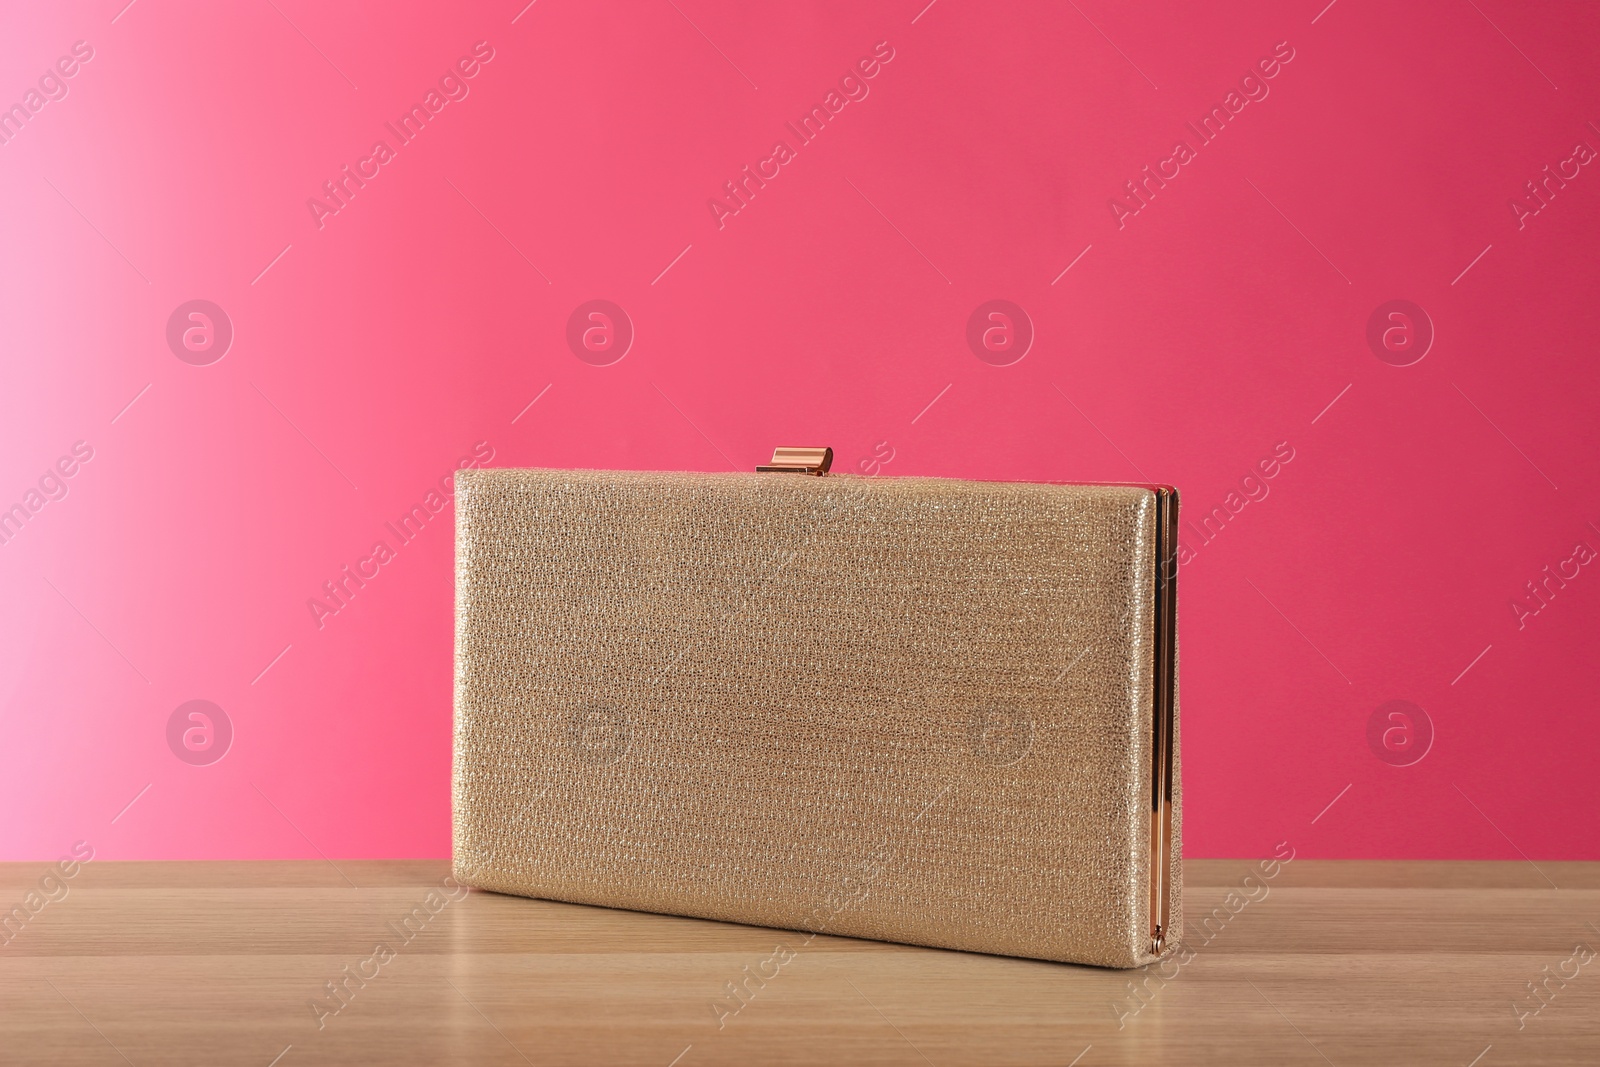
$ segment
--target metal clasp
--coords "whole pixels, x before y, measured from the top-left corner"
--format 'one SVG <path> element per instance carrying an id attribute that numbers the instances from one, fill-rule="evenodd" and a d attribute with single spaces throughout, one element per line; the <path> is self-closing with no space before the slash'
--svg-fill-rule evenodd
<path id="1" fill-rule="evenodd" d="M 833 458 L 833 450 L 829 447 L 778 447 L 774 451 L 771 463 L 754 468 L 759 473 L 795 473 L 817 475 L 825 474 L 830 469 Z"/>

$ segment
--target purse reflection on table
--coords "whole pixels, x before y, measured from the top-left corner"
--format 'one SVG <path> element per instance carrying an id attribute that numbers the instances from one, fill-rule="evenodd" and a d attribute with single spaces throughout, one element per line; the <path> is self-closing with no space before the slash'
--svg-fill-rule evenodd
<path id="1" fill-rule="evenodd" d="M 1170 951 L 1181 922 L 1181 826 L 1176 677 L 1176 491 L 1162 486 L 1044 484 L 832 475 L 830 449 L 779 449 L 772 463 L 749 475 L 478 468 L 458 474 L 453 819 L 455 877 L 471 887 L 532 897 L 902 943 L 1115 967 L 1143 966 Z"/>

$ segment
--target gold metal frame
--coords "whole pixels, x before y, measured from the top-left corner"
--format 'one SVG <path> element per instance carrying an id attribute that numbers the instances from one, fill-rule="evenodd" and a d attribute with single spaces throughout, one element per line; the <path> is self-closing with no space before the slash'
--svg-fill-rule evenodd
<path id="1" fill-rule="evenodd" d="M 1160 956 L 1170 931 L 1173 763 L 1174 759 L 1174 693 L 1176 678 L 1176 619 L 1178 520 L 1178 493 L 1172 487 L 1156 485 L 1156 541 L 1154 631 L 1154 693 L 1151 790 L 1151 832 L 1149 853 L 1151 953 Z"/>
<path id="2" fill-rule="evenodd" d="M 769 464 L 756 467 L 756 472 L 769 473 L 796 473 L 818 475 L 827 474 L 833 459 L 833 450 L 829 447 L 777 447 Z"/>

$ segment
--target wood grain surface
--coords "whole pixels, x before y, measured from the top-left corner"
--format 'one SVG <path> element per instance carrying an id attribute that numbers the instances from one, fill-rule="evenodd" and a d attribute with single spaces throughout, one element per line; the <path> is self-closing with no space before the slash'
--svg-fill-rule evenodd
<path id="1" fill-rule="evenodd" d="M 11 913 L 0 944 L 0 1062 L 73 1065 L 608 1064 L 692 1067 L 708 1064 L 1269 1064 L 1600 1064 L 1600 864 L 1317 861 L 1299 858 L 1266 878 L 1253 860 L 1188 861 L 1185 960 L 1132 973 L 925 949 L 546 902 L 440 888 L 448 865 L 438 862 L 85 863 L 69 881 L 45 881 L 46 865 L 0 864 L 0 907 Z M 330 996 L 327 983 L 342 981 L 346 997 Z"/>

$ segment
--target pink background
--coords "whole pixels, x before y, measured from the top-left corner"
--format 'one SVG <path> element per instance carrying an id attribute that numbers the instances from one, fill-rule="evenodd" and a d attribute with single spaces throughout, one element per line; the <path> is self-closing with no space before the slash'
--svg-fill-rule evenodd
<path id="1" fill-rule="evenodd" d="M 1364 0 L 1182 5 L 925 2 L 758 5 L 707 0 L 383 5 L 103 0 L 92 4 L 7 4 L 0 29 L 0 104 L 19 102 L 80 39 L 94 54 L 0 146 L 0 506 L 28 512 L 0 550 L 0 859 L 53 859 L 84 838 L 105 858 L 442 856 L 448 854 L 452 533 L 447 508 L 321 626 L 307 603 L 376 542 L 475 448 L 494 465 L 749 470 L 780 443 L 833 445 L 844 469 L 892 453 L 882 475 L 1169 482 L 1182 487 L 1189 516 L 1236 507 L 1213 541 L 1187 533 L 1182 636 L 1187 852 L 1201 856 L 1264 854 L 1281 839 L 1310 856 L 1600 858 L 1595 768 L 1599 566 L 1532 601 L 1525 585 L 1600 541 L 1596 347 L 1600 168 L 1562 162 L 1600 146 L 1600 8 L 1487 0 L 1386 5 Z M 624 308 L 636 335 L 621 361 L 591 366 L 567 346 L 568 316 L 593 298 Z M 1036 336 L 1020 361 L 992 366 L 967 346 L 968 316 L 991 298 L 1023 308 Z M 194 698 L 223 708 L 235 735 L 222 760 L 191 766 L 168 747 L 168 717 Z M 1436 336 L 1422 360 L 1395 367 L 1367 342 L 1368 317 L 1391 299 L 1420 305 Z M 192 366 L 167 345 L 168 317 L 195 298 L 221 306 L 235 333 L 221 360 Z M 1368 743 L 1368 719 L 1392 699 L 1420 706 L 1435 735 L 1421 761 L 1396 767 Z M 493 53 L 410 145 L 386 129 L 480 41 Z M 810 144 L 787 129 L 882 41 L 892 53 Z M 395 156 L 322 225 L 306 202 L 382 138 Z M 783 139 L 795 156 L 722 226 L 707 201 Z M 1282 62 L 1209 144 L 1188 129 L 1277 48 Z M 1142 205 L 1123 190 L 1183 139 L 1195 155 Z M 27 493 L 80 440 L 94 453 L 46 497 Z M 1249 502 L 1228 495 L 1275 449 L 1294 454 Z M 1525 187 L 1549 165 L 1579 172 L 1535 201 Z"/>

